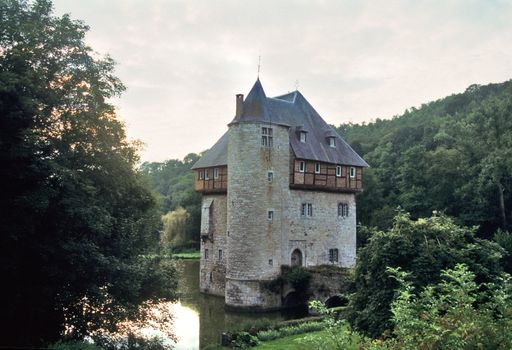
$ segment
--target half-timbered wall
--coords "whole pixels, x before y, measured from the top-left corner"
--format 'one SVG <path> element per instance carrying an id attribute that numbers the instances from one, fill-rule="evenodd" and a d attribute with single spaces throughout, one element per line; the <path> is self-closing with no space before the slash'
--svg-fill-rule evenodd
<path id="1" fill-rule="evenodd" d="M 328 163 L 297 159 L 291 159 L 290 187 L 295 188 L 337 191 L 343 192 L 345 191 L 356 192 L 362 190 L 362 173 L 363 169 L 360 167 L 353 167 L 355 170 L 355 176 L 350 176 L 350 170 L 351 166 L 343 165 L 337 165 Z M 341 167 L 341 171 L 338 175 L 336 174 L 337 166 Z M 305 164 L 301 170 L 301 162 Z M 317 169 L 317 164 L 320 164 L 320 169 Z"/>
<path id="2" fill-rule="evenodd" d="M 200 192 L 207 193 L 221 193 L 226 192 L 227 188 L 227 184 L 228 174 L 227 166 L 216 167 L 202 168 L 194 170 L 195 176 L 195 190 Z"/>

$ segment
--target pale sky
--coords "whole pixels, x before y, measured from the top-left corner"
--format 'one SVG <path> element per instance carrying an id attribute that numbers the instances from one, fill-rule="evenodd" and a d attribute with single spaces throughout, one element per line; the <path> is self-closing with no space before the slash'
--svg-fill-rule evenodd
<path id="1" fill-rule="evenodd" d="M 54 0 L 56 14 L 70 13 L 72 18 L 82 20 L 92 28 L 86 39 L 95 51 L 112 56 L 118 64 L 116 73 L 128 89 L 116 102 L 121 118 L 126 122 L 129 138 L 142 140 L 146 145 L 141 155 L 143 161 L 161 161 L 200 152 L 210 147 L 226 130 L 235 113 L 235 93 L 247 94 L 257 78 L 258 55 L 261 56 L 261 80 L 267 96 L 275 96 L 295 90 L 297 80 L 301 92 L 328 123 L 336 125 L 347 122 L 368 122 L 377 118 L 388 118 L 403 113 L 405 109 L 465 90 L 469 85 L 504 81 L 512 78 L 512 1 L 480 0 L 398 1 L 280 0 L 236 1 L 116 0 Z"/>

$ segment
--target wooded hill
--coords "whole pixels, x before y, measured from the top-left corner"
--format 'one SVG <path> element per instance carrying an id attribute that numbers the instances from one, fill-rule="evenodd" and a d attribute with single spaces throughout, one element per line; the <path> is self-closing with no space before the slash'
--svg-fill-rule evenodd
<path id="1" fill-rule="evenodd" d="M 423 105 L 419 108 L 411 108 L 389 120 L 377 120 L 368 124 L 342 124 L 336 130 L 371 166 L 364 174 L 364 192 L 358 196 L 358 221 L 365 225 L 377 226 L 382 229 L 389 227 L 398 207 L 410 213 L 413 217 L 429 217 L 434 210 L 441 211 L 456 218 L 460 225 L 478 225 L 480 234 L 487 235 L 499 227 L 509 228 L 512 214 L 512 80 L 501 83 L 482 86 L 470 85 L 464 93 L 456 94 Z"/>

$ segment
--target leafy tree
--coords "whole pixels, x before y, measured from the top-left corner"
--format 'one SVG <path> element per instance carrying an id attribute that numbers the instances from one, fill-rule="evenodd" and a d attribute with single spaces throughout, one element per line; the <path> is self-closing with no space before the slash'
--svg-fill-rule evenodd
<path id="1" fill-rule="evenodd" d="M 199 238 L 201 214 L 201 195 L 194 190 L 194 175 L 191 169 L 192 165 L 200 158 L 200 155 L 192 153 L 185 156 L 183 160 L 170 159 L 164 162 L 144 162 L 140 168 L 142 173 L 150 179 L 151 186 L 160 198 L 160 210 L 162 214 L 174 211 L 181 207 L 185 209 L 188 214 L 188 218 L 182 222 L 184 229 L 182 236 L 181 244 L 194 245 L 199 246 Z M 165 242 L 170 243 L 170 241 Z"/>
<path id="2" fill-rule="evenodd" d="M 355 293 L 352 300 L 353 310 L 350 320 L 355 329 L 373 337 L 381 335 L 384 331 L 393 329 L 391 306 L 395 291 L 399 285 L 395 280 L 389 278 L 385 267 L 401 268 L 411 273 L 411 283 L 417 288 L 438 282 L 441 270 L 454 267 L 458 263 L 464 263 L 475 273 L 478 283 L 493 281 L 502 271 L 500 260 L 504 252 L 496 243 L 476 238 L 474 228 L 461 227 L 456 225 L 453 220 L 444 215 L 435 214 L 431 217 L 414 221 L 404 213 L 396 215 L 392 229 L 383 232 L 374 230 L 368 243 L 360 249 L 355 272 Z"/>
<path id="3" fill-rule="evenodd" d="M 385 340 L 370 341 L 366 340 L 362 348 L 367 349 L 506 349 L 512 348 L 512 305 L 510 276 L 500 279 L 497 283 L 483 286 L 475 283 L 475 275 L 464 264 L 458 264 L 452 269 L 448 269 L 441 272 L 442 279 L 440 283 L 427 286 L 417 295 L 416 288 L 409 280 L 410 274 L 397 269 L 390 269 L 391 274 L 395 277 L 400 285 L 399 292 L 392 304 L 392 319 L 395 326 L 392 337 Z"/>
<path id="4" fill-rule="evenodd" d="M 184 208 L 178 207 L 175 211 L 169 212 L 166 215 L 162 216 L 163 230 L 161 236 L 161 240 L 164 247 L 168 249 L 172 249 L 174 247 L 182 247 L 188 243 L 186 233 L 186 226 L 190 216 Z"/>
<path id="5" fill-rule="evenodd" d="M 97 329 L 114 330 L 119 319 L 144 317 L 140 304 L 146 300 L 148 305 L 160 298 L 172 298 L 175 285 L 175 270 L 171 265 L 143 257 L 144 253 L 158 242 L 157 230 L 159 219 L 152 194 L 134 168 L 137 161 L 137 144 L 127 142 L 123 123 L 119 121 L 109 100 L 122 92 L 125 86 L 113 75 L 114 61 L 108 57 L 101 57 L 83 42 L 88 27 L 81 22 L 72 20 L 66 15 L 59 17 L 53 15 L 51 1 L 1 0 L 0 5 L 0 192 L 0 232 L 2 291 L 3 324 L 0 337 L 4 345 L 36 345 L 42 342 L 57 340 L 65 329 L 75 338 L 81 338 Z"/>

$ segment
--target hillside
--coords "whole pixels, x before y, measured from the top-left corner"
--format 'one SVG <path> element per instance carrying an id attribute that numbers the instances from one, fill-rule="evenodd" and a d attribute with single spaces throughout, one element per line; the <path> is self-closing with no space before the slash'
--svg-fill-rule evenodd
<path id="1" fill-rule="evenodd" d="M 365 172 L 365 192 L 358 196 L 358 220 L 363 224 L 386 228 L 390 226 L 392 218 L 399 207 L 417 217 L 429 216 L 433 210 L 443 211 L 456 218 L 463 225 L 479 225 L 481 233 L 488 233 L 499 227 L 507 227 L 511 219 L 512 194 L 512 80 L 502 83 L 483 86 L 471 85 L 464 93 L 456 94 L 423 105 L 419 108 L 412 108 L 390 120 L 380 120 L 367 124 L 341 124 L 337 129 L 340 134 L 372 167 Z"/>

